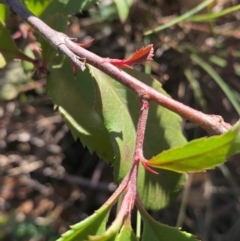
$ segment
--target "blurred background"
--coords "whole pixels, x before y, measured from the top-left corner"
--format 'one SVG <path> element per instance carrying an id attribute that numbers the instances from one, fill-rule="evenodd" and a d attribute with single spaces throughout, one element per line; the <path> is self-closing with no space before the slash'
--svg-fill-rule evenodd
<path id="1" fill-rule="evenodd" d="M 79 140 L 75 142 L 65 123 L 58 112 L 54 110 L 52 102 L 45 91 L 46 83 L 44 76 L 40 78 L 38 73 L 32 72 L 33 66 L 21 61 L 14 61 L 6 65 L 1 63 L 0 78 L 0 241 L 54 241 L 73 224 L 85 218 L 104 203 L 116 187 L 113 181 L 112 167 L 83 147 Z M 221 0 L 215 1 L 194 15 L 190 16 L 184 21 L 180 19 L 187 15 L 203 1 L 179 0 L 129 0 L 126 9 L 118 1 L 103 0 L 86 11 L 68 15 L 68 35 L 82 42 L 94 38 L 95 40 L 89 50 L 103 57 L 122 58 L 129 55 L 142 46 L 153 42 L 155 53 L 154 61 L 144 66 L 134 66 L 139 70 L 153 75 L 173 98 L 185 104 L 209 114 L 221 115 L 226 122 L 233 124 L 239 119 L 240 109 L 240 29 L 240 0 Z M 166 209 L 158 212 L 151 212 L 154 218 L 163 223 L 173 226 L 182 226 L 182 229 L 192 233 L 205 241 L 240 241 L 240 202 L 240 158 L 239 154 L 220 167 L 203 173 L 189 174 L 184 190 L 176 201 Z M 10 12 L 7 25 L 19 48 L 32 57 L 34 52 L 32 45 L 36 40 L 29 28 L 20 18 Z M 183 119 L 182 127 L 186 138 L 190 140 L 208 135 L 205 131 L 194 124 Z M 174 18 L 180 18 L 174 25 L 168 26 Z"/>

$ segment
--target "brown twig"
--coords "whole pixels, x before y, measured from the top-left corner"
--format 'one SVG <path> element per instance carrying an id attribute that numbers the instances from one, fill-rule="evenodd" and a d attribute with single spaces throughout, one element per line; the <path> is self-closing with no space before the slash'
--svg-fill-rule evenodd
<path id="1" fill-rule="evenodd" d="M 222 117 L 214 115 L 208 115 L 189 107 L 162 94 L 121 70 L 109 63 L 108 63 L 102 58 L 79 46 L 64 34 L 56 31 L 51 28 L 31 13 L 17 0 L 0 0 L 3 3 L 9 6 L 14 12 L 20 16 L 30 25 L 49 43 L 56 49 L 67 57 L 77 66 L 83 71 L 85 68 L 84 62 L 86 62 L 101 70 L 113 78 L 129 88 L 137 94 L 139 98 L 144 98 L 153 101 L 191 121 L 197 124 L 212 134 L 220 134 L 225 132 L 232 126 L 224 121 Z"/>

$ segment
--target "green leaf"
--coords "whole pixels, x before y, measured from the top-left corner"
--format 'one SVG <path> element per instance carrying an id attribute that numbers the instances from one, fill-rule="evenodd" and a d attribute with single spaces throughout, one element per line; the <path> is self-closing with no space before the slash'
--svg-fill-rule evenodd
<path id="1" fill-rule="evenodd" d="M 79 71 L 77 77 L 75 78 L 71 70 L 70 62 L 65 60 L 62 66 L 58 68 L 52 68 L 47 80 L 47 89 L 55 105 L 58 106 L 60 111 L 66 119 L 67 123 L 75 138 L 80 138 L 81 141 L 91 152 L 96 151 L 99 157 L 103 158 L 106 162 L 112 162 L 114 156 L 112 147 L 109 138 L 108 133 L 95 107 L 95 99 L 96 91 L 94 85 L 94 81 L 91 77 L 88 70 L 83 71 Z"/>
<path id="2" fill-rule="evenodd" d="M 133 3 L 133 0 L 114 0 L 114 1 L 116 5 L 119 17 L 122 22 L 125 22 L 129 14 L 130 9 Z"/>
<path id="3" fill-rule="evenodd" d="M 193 61 L 197 64 L 208 73 L 219 86 L 225 94 L 235 109 L 238 114 L 240 115 L 240 105 L 237 100 L 231 89 L 225 82 L 211 66 L 205 61 L 195 54 L 191 54 L 190 57 Z"/>
<path id="4" fill-rule="evenodd" d="M 6 64 L 7 64 L 5 59 L 3 55 L 0 53 L 0 69 L 4 68 Z"/>
<path id="5" fill-rule="evenodd" d="M 106 127 L 109 133 L 110 138 L 112 146 L 114 151 L 115 161 L 115 177 L 119 183 L 123 179 L 128 172 L 132 161 L 136 135 L 135 131 L 135 127 L 131 117 L 129 111 L 127 104 L 127 98 L 129 93 L 125 87 L 101 71 L 89 65 L 90 72 L 96 81 L 96 105 Z M 118 170 L 116 171 L 121 164 L 120 170 L 121 169 L 122 174 L 119 175 Z M 139 104 L 135 107 L 139 110 Z"/>
<path id="6" fill-rule="evenodd" d="M 99 209 L 92 215 L 84 220 L 72 226 L 71 225 L 71 229 L 64 233 L 57 241 L 72 241 L 83 240 L 87 240 L 89 235 L 95 235 L 100 234 L 104 232 L 106 228 L 106 224 L 108 219 L 109 213 L 112 206 L 112 204 L 110 205 L 105 205 L 103 206 Z"/>
<path id="7" fill-rule="evenodd" d="M 44 1 L 38 0 L 25 0 L 24 3 L 25 5 L 28 9 L 30 11 L 35 15 L 39 17 L 39 15 L 40 17 L 43 13 L 53 0 L 42 0 Z"/>
<path id="8" fill-rule="evenodd" d="M 19 51 L 7 28 L 4 23 L 0 20 L 0 40 L 1 38 L 0 45 L 0 51 L 2 54 L 4 58 L 7 63 L 11 61 L 16 57 L 19 52 Z"/>
<path id="9" fill-rule="evenodd" d="M 207 7 L 210 4 L 216 0 L 206 0 L 204 1 L 203 1 L 198 5 L 185 13 L 165 24 L 161 25 L 160 26 L 155 28 L 151 30 L 146 31 L 144 34 L 145 35 L 150 35 L 150 34 L 158 32 L 170 27 L 187 19 L 196 13 Z"/>
<path id="10" fill-rule="evenodd" d="M 198 239 L 193 235 L 189 233 L 181 231 L 177 228 L 171 227 L 160 223 L 154 220 L 142 207 L 138 205 L 139 210 L 144 223 L 143 233 L 142 237 L 142 241 L 193 241 L 197 241 Z"/>
<path id="11" fill-rule="evenodd" d="M 116 241 L 116 236 L 117 238 L 118 233 L 121 228 L 123 221 L 122 219 L 120 220 L 115 219 L 113 223 L 111 225 L 107 230 L 107 231 L 102 234 L 93 236 L 92 235 L 90 236 L 89 237 L 88 241 Z"/>
<path id="12" fill-rule="evenodd" d="M 116 241 L 137 241 L 137 239 L 132 229 L 130 222 L 125 222 L 121 229 L 121 230 L 118 236 L 117 235 Z"/>
<path id="13" fill-rule="evenodd" d="M 224 134 L 220 136 L 215 136 L 208 138 L 203 138 L 192 141 L 185 145 L 181 147 L 177 147 L 167 151 L 165 151 L 154 157 L 148 162 L 149 166 L 170 170 L 178 172 L 188 172 L 201 171 L 212 168 L 225 162 L 228 157 L 235 154 L 240 152 L 240 121 L 234 127 Z"/>
<path id="14" fill-rule="evenodd" d="M 28 61 L 33 61 L 33 59 L 31 59 L 27 56 L 20 50 L 17 47 L 8 30 L 4 23 L 0 19 L 0 40 L 1 38 L 0 45 L 0 51 L 2 55 L 5 58 L 3 59 L 5 60 L 1 59 L 1 65 L 4 66 L 4 61 L 6 62 L 7 63 L 11 61 L 16 58 L 22 59 Z"/>
<path id="15" fill-rule="evenodd" d="M 39 41 L 41 45 L 42 52 L 42 56 L 43 66 L 45 66 L 51 62 L 57 54 L 57 51 L 44 39 L 40 36 L 39 37 Z M 67 22 L 66 18 L 62 15 L 58 13 L 50 17 L 46 20 L 46 24 L 57 31 L 65 33 L 66 31 L 67 26 Z"/>
<path id="16" fill-rule="evenodd" d="M 4 23 L 6 21 L 9 14 L 9 8 L 4 4 L 0 4 L 0 18 Z"/>
<path id="17" fill-rule="evenodd" d="M 136 138 L 136 128 L 139 116 L 140 106 L 137 97 L 128 89 L 102 72 L 93 67 L 89 66 L 91 73 L 96 80 L 96 105 L 106 127 L 109 133 L 115 156 L 114 171 L 114 175 L 117 182 L 119 182 L 125 177 L 129 170 L 132 162 Z M 144 153 L 147 158 L 150 158 L 161 150 L 165 150 L 175 146 L 185 144 L 186 140 L 182 134 L 180 126 L 181 118 L 174 113 L 156 104 L 151 103 L 144 144 Z M 185 175 L 181 175 L 177 173 L 166 171 L 161 171 L 160 175 L 153 175 L 140 166 L 138 178 L 138 188 L 141 199 L 146 207 L 152 209 L 159 209 L 166 206 L 175 199 L 185 180 Z M 151 78 L 150 76 L 134 70 L 127 72 L 161 92 L 166 94 L 161 88 L 160 84 Z M 157 203 L 156 197 L 161 197 Z"/>

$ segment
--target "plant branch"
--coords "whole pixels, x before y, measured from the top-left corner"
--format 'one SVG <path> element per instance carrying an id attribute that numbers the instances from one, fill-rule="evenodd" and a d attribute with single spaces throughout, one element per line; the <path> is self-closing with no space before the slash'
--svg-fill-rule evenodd
<path id="1" fill-rule="evenodd" d="M 102 58 L 79 46 L 63 33 L 54 30 L 32 14 L 17 0 L 0 0 L 3 3 L 9 6 L 12 10 L 26 21 L 30 25 L 48 42 L 56 49 L 67 57 L 77 66 L 83 71 L 85 67 L 84 62 L 79 60 L 83 60 L 104 72 L 136 93 L 138 97 L 153 101 L 191 121 L 197 124 L 212 134 L 221 134 L 227 131 L 232 126 L 224 121 L 221 116 L 212 115 L 208 115 L 187 106 L 160 93 L 131 76 L 120 69 L 107 62 Z"/>
<path id="2" fill-rule="evenodd" d="M 140 99 L 141 103 L 140 115 L 139 116 L 137 131 L 137 135 L 135 149 L 131 169 L 112 196 L 107 200 L 106 204 L 113 202 L 125 189 L 125 194 L 119 211 L 116 220 L 122 220 L 123 222 L 124 217 L 130 215 L 135 203 L 136 198 L 137 194 L 137 178 L 139 162 L 142 161 L 143 155 L 143 144 L 148 114 L 149 107 L 149 103 L 148 101 L 144 99 Z"/>

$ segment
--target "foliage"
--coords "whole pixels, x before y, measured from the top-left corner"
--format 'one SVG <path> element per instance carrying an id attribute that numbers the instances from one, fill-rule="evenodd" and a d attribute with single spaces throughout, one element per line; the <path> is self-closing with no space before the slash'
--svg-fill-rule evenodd
<path id="1" fill-rule="evenodd" d="M 111 240 L 120 241 L 141 239 L 135 235 L 131 225 L 131 212 L 135 204 L 140 213 L 143 221 L 142 240 L 185 241 L 192 241 L 197 240 L 195 236 L 175 228 L 164 225 L 152 219 L 145 209 L 158 210 L 164 208 L 174 201 L 184 185 L 187 172 L 204 171 L 215 167 L 225 162 L 227 158 L 240 152 L 240 126 L 239 122 L 225 133 L 213 137 L 197 139 L 187 143 L 181 128 L 181 117 L 175 113 L 155 103 L 149 103 L 149 98 L 140 94 L 136 97 L 136 91 L 123 85 L 102 71 L 87 63 L 87 69 L 76 74 L 71 67 L 72 63 L 66 58 L 58 54 L 46 40 L 40 36 L 35 43 L 35 49 L 29 54 L 17 46 L 4 22 L 7 22 L 8 10 L 1 5 L 0 12 L 0 37 L 4 40 L 0 42 L 1 60 L 1 68 L 17 58 L 31 63 L 34 69 L 41 74 L 47 75 L 47 92 L 65 120 L 75 139 L 79 138 L 91 153 L 95 152 L 101 158 L 114 167 L 114 177 L 119 187 L 109 200 L 92 215 L 79 223 L 74 225 L 57 240 L 62 241 L 87 240 Z M 66 15 L 73 12 L 77 13 L 87 10 L 91 11 L 91 7 L 98 2 L 93 0 L 74 1 L 70 0 L 49 1 L 29 1 L 23 1 L 27 8 L 53 28 L 61 32 L 66 32 L 67 20 Z M 124 69 L 118 70 L 136 78 L 143 83 L 170 99 L 170 97 L 155 78 L 149 75 L 133 69 L 132 65 L 152 61 L 154 45 L 150 44 L 135 51 L 129 58 L 119 59 L 105 58 L 103 62 Z M 216 81 L 226 95 L 238 114 L 240 113 L 240 101 L 209 64 L 199 57 L 196 49 L 183 46 L 175 49 L 184 54 L 189 53 L 189 59 L 202 68 Z M 214 0 L 208 0 L 201 3 L 193 9 L 165 24 L 146 31 L 145 35 L 156 33 L 184 21 L 205 21 L 208 15 L 192 16 L 210 5 Z M 115 0 L 113 5 L 122 23 L 126 22 L 130 12 L 133 1 L 119 1 Z M 184 72 L 195 91 L 195 97 L 206 106 L 206 102 L 202 101 L 203 95 L 198 89 L 196 80 L 190 68 L 186 67 Z M 120 207 L 112 224 L 108 225 L 109 213 L 117 201 Z M 237 6 L 219 14 L 211 14 L 209 18 L 214 19 L 237 10 Z M 146 129 L 138 124 L 141 120 L 141 116 L 148 107 Z M 138 150 L 138 142 L 142 143 L 141 150 L 146 158 L 146 160 Z M 4 99 L 16 98 L 17 92 Z M 139 166 L 134 166 L 136 160 L 144 165 Z M 26 68 L 27 73 L 31 76 L 30 70 Z M 158 168 L 159 174 L 154 174 Z M 134 180 L 134 170 L 137 175 Z M 133 188 L 135 194 L 130 193 Z M 79 46 L 87 47 L 80 43 Z M 29 29 L 28 33 L 34 31 Z M 142 135 L 138 134 L 142 131 Z"/>

